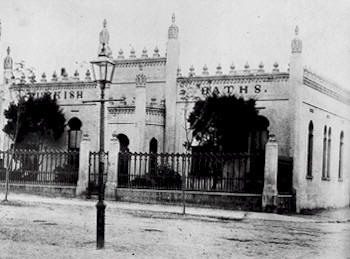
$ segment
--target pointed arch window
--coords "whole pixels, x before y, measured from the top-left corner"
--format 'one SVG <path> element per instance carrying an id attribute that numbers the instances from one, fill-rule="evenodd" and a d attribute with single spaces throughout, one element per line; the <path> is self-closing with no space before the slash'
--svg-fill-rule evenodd
<path id="1" fill-rule="evenodd" d="M 312 173 L 312 169 L 313 151 L 313 123 L 314 122 L 310 121 L 308 129 L 308 140 L 307 157 L 307 173 L 306 177 L 307 179 L 311 179 L 313 178 Z"/>
<path id="2" fill-rule="evenodd" d="M 339 151 L 339 161 L 338 176 L 338 180 L 341 181 L 342 181 L 343 177 L 343 157 L 344 141 L 344 133 L 342 130 L 340 134 Z"/>
<path id="3" fill-rule="evenodd" d="M 323 142 L 323 146 L 322 163 L 322 180 L 326 180 L 328 178 L 326 178 L 327 158 L 327 126 L 324 127 Z"/>

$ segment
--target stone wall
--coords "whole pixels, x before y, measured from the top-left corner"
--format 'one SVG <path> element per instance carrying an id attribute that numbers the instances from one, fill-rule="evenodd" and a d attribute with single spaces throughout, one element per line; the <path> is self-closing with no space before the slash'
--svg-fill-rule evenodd
<path id="1" fill-rule="evenodd" d="M 11 192 L 18 193 L 24 193 L 40 195 L 54 197 L 67 197 L 71 198 L 76 196 L 76 187 L 72 186 L 62 186 L 44 185 L 22 184 L 10 184 L 9 187 L 9 191 L 11 196 Z M 5 184 L 4 183 L 0 183 L 0 189 L 4 189 L 5 188 Z"/>
<path id="2" fill-rule="evenodd" d="M 227 209 L 231 209 L 249 211 L 262 211 L 262 196 L 258 194 L 230 193 L 200 192 L 188 191 L 185 194 L 186 205 L 193 206 Z M 139 189 L 134 189 L 118 188 L 116 191 L 116 199 L 119 201 L 138 202 L 147 203 L 154 203 L 173 204 L 182 205 L 182 192 L 180 191 L 157 190 Z M 291 212 L 295 211 L 295 198 L 291 195 L 282 195 L 277 197 L 277 212 Z"/>
<path id="3" fill-rule="evenodd" d="M 186 192 L 185 194 L 186 204 L 207 207 L 216 208 L 235 209 L 242 210 L 261 211 L 261 195 L 251 194 L 239 194 L 221 193 L 199 192 Z M 140 189 L 130 189 L 118 188 L 116 191 L 116 197 L 118 201 L 141 202 L 147 203 L 182 204 L 182 191 L 171 191 Z"/>

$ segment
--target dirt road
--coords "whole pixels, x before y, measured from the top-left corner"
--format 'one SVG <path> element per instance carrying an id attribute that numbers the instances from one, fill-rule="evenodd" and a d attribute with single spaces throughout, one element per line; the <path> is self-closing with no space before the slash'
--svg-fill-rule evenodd
<path id="1" fill-rule="evenodd" d="M 350 258 L 350 223 L 320 223 L 256 220 L 247 220 L 237 221 L 183 216 L 179 214 L 129 210 L 107 207 L 106 214 L 106 244 L 104 250 L 95 250 L 96 208 L 90 204 L 51 204 L 36 202 L 15 202 L 9 205 L 0 205 L 0 258 L 153 258 L 309 258 Z"/>

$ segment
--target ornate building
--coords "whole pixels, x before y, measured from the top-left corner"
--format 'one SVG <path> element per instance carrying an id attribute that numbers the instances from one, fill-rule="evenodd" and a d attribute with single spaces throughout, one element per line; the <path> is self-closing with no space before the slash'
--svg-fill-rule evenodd
<path id="1" fill-rule="evenodd" d="M 182 74 L 179 68 L 179 56 L 180 52 L 179 29 L 173 16 L 171 25 L 168 30 L 168 38 L 165 55 L 161 56 L 157 46 L 150 55 L 144 48 L 140 57 L 136 57 L 135 50 L 131 49 L 128 58 L 121 49 L 115 57 L 116 69 L 113 81 L 106 89 L 107 98 L 124 100 L 120 102 L 110 101 L 106 106 L 106 148 L 111 153 L 116 153 L 120 150 L 128 150 L 140 152 L 185 152 L 183 144 L 186 140 L 185 123 L 185 111 L 187 115 L 196 101 L 213 93 L 224 95 L 234 95 L 256 99 L 259 112 L 266 120 L 269 132 L 274 134 L 278 143 L 278 152 L 280 161 L 288 161 L 293 167 L 279 167 L 279 178 L 287 177 L 288 170 L 292 170 L 293 187 L 295 191 L 298 209 L 350 205 L 350 163 L 345 158 L 350 155 L 350 111 L 350 92 L 327 80 L 305 68 L 303 61 L 303 47 L 298 28 L 295 29 L 295 36 L 291 43 L 289 70 L 281 71 L 278 63 L 274 63 L 272 71 L 266 71 L 262 62 L 257 69 L 251 68 L 247 62 L 242 70 L 237 70 L 233 63 L 226 74 L 219 63 L 214 74 L 210 74 L 205 64 L 201 73 L 197 73 L 192 66 L 187 74 Z M 83 103 L 84 100 L 90 100 L 99 96 L 100 88 L 92 81 L 89 69 L 82 78 L 77 71 L 70 77 L 64 69 L 58 76 L 55 71 L 49 81 L 44 73 L 38 82 L 33 76 L 26 78 L 22 75 L 17 81 L 13 77 L 13 62 L 8 48 L 8 54 L 4 61 L 4 79 L 2 108 L 6 107 L 16 91 L 25 84 L 29 85 L 31 93 L 39 96 L 45 92 L 50 92 L 63 109 L 67 120 L 67 132 L 55 146 L 60 148 L 78 149 L 81 139 L 88 140 L 89 150 L 98 150 L 98 141 L 99 105 L 91 103 Z M 100 35 L 100 47 L 105 44 L 109 56 L 112 57 L 112 49 L 109 44 L 109 34 L 105 20 Z M 266 134 L 258 136 L 262 148 L 267 138 Z M 6 141 L 2 135 L 2 146 L 6 147 Z"/>

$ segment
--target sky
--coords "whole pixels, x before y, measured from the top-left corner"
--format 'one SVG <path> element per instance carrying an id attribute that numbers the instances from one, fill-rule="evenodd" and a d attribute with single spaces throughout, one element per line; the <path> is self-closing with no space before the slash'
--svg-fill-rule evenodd
<path id="1" fill-rule="evenodd" d="M 14 0 L 10 1 L 0 0 L 0 19 L 3 26 L 0 41 L 0 59 L 5 58 L 7 45 L 11 47 L 11 55 L 16 62 L 24 60 L 27 67 L 34 67 L 38 76 L 44 71 L 49 79 L 55 69 L 58 73 L 63 66 L 71 76 L 78 67 L 82 75 L 91 61 L 96 58 L 98 47 L 98 35 L 102 27 L 102 22 L 105 17 L 110 35 L 110 46 L 115 58 L 120 48 L 124 49 L 124 55 L 128 56 L 131 48 L 135 49 L 136 55 L 140 56 L 145 46 L 150 54 L 157 45 L 160 50 L 160 54 L 164 57 L 166 45 L 168 28 L 171 23 L 172 12 L 176 14 L 176 23 L 179 28 L 179 38 L 181 47 L 180 66 L 184 75 L 192 64 L 199 74 L 204 64 L 208 66 L 209 72 L 213 73 L 220 62 L 224 72 L 228 73 L 230 64 L 234 63 L 237 69 L 242 69 L 247 61 L 251 68 L 257 68 L 261 60 L 265 65 L 265 71 L 271 71 L 273 62 L 278 62 L 281 71 L 286 71 L 290 54 L 290 43 L 294 35 L 294 29 L 297 24 L 300 30 L 299 35 L 303 42 L 303 52 L 304 64 L 316 72 L 338 83 L 350 91 L 350 1 L 345 0 L 190 0 L 167 1 L 163 0 L 83 0 Z"/>

